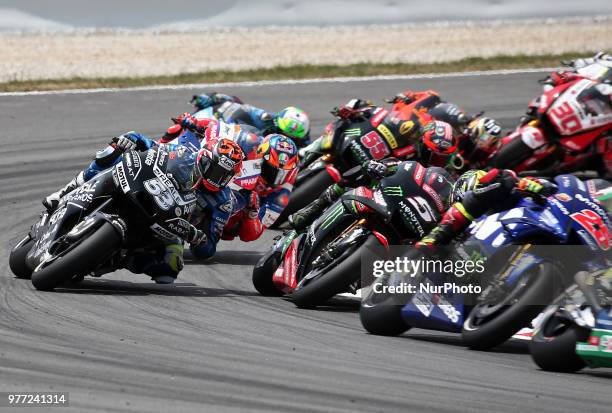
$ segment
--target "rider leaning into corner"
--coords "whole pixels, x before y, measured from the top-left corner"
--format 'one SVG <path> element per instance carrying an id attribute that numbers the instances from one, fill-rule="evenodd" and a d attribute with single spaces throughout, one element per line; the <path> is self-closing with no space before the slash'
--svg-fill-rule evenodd
<path id="1" fill-rule="evenodd" d="M 228 124 L 222 121 L 211 120 L 208 125 L 205 134 L 206 141 L 213 139 L 223 138 L 232 140 L 240 146 L 245 155 L 245 160 L 240 172 L 230 185 L 234 196 L 234 204 L 233 213 L 223 232 L 223 239 L 230 240 L 237 236 L 243 241 L 253 241 L 259 238 L 263 232 L 275 222 L 286 206 L 297 174 L 297 147 L 291 139 L 283 135 L 273 133 L 264 137 L 244 131 L 239 124 Z"/>
<path id="2" fill-rule="evenodd" d="M 168 152 L 168 166 L 167 171 L 177 190 L 186 192 L 191 190 L 196 196 L 197 206 L 191 218 L 193 226 L 187 241 L 194 256 L 201 258 L 208 258 L 214 255 L 224 227 L 230 217 L 232 210 L 232 200 L 231 191 L 227 186 L 241 167 L 244 154 L 239 146 L 230 140 L 212 140 L 196 152 L 183 145 L 163 145 Z M 60 199 L 101 172 L 120 162 L 123 152 L 130 149 L 146 151 L 158 145 L 155 141 L 135 132 L 128 132 L 113 139 L 109 146 L 97 152 L 93 161 L 64 187 L 44 199 L 43 204 L 49 211 L 53 211 L 59 203 Z M 183 240 L 176 239 L 171 241 L 160 241 L 158 247 L 132 254 L 122 266 L 135 273 L 149 274 L 156 283 L 168 284 L 173 283 L 183 267 Z"/>
<path id="3" fill-rule="evenodd" d="M 341 119 L 348 119 L 353 122 L 359 122 L 368 119 L 376 124 L 389 124 L 384 128 L 393 135 L 393 130 L 398 129 L 393 137 L 397 149 L 393 153 L 396 157 L 384 159 L 377 161 L 364 161 L 362 166 L 366 168 L 369 175 L 383 177 L 388 173 L 393 173 L 393 168 L 389 169 L 389 165 L 397 163 L 398 159 L 414 160 L 426 166 L 436 166 L 455 170 L 453 162 L 457 152 L 458 132 L 447 122 L 435 120 L 430 116 L 419 114 L 414 118 L 409 113 L 410 120 L 395 122 L 393 118 L 396 112 L 377 107 L 370 102 L 357 99 L 353 99 L 343 106 L 335 109 L 333 113 Z M 318 215 L 350 189 L 346 182 L 341 181 L 332 185 L 326 189 L 320 197 L 309 205 L 293 214 L 289 219 L 293 227 L 297 229 L 305 228 Z M 317 140 L 313 145 L 326 145 L 326 139 Z M 404 128 L 405 124 L 410 126 Z"/>
<path id="4" fill-rule="evenodd" d="M 410 229 L 412 234 L 423 236 L 439 222 L 444 212 L 448 207 L 453 187 L 453 179 L 450 173 L 443 168 L 435 166 L 426 167 L 416 161 L 402 161 L 395 158 L 388 158 L 380 162 L 372 160 L 367 163 L 364 169 L 367 176 L 371 182 L 369 186 L 375 186 L 380 180 L 388 177 L 397 176 L 401 177 L 400 191 L 405 194 L 410 194 L 424 202 L 420 207 L 427 211 L 421 214 L 415 214 L 416 221 Z M 320 216 L 320 213 L 313 214 L 313 210 L 307 207 L 290 216 L 290 221 L 295 231 L 295 237 L 300 232 L 304 231 L 310 223 Z M 342 196 L 338 195 L 336 199 Z"/>
<path id="5" fill-rule="evenodd" d="M 214 139 L 228 139 L 237 143 L 245 155 L 245 160 L 239 173 L 229 186 L 232 190 L 233 201 L 232 215 L 224 229 L 222 239 L 231 240 L 238 236 L 243 241 L 253 241 L 259 238 L 263 232 L 275 222 L 287 205 L 298 171 L 297 147 L 293 140 L 283 135 L 273 133 L 264 137 L 253 133 L 243 125 L 227 123 L 221 120 L 197 118 L 187 112 L 174 119 L 176 125 L 170 127 L 160 142 L 180 143 L 186 129 L 198 131 L 198 136 L 203 136 L 204 142 Z"/>
<path id="6" fill-rule="evenodd" d="M 535 196 L 546 197 L 553 194 L 557 191 L 557 186 L 547 180 L 530 177 L 520 178 L 511 170 L 493 169 L 487 172 L 482 170 L 470 170 L 461 175 L 454 184 L 450 199 L 451 206 L 444 214 L 440 223 L 426 236 L 416 243 L 416 247 L 434 247 L 438 245 L 448 245 L 453 238 L 460 234 L 476 219 L 487 213 L 500 212 L 514 207 L 523 197 L 520 193 Z"/>
<path id="7" fill-rule="evenodd" d="M 273 134 L 282 134 L 292 139 L 299 148 L 310 143 L 310 120 L 308 114 L 303 110 L 293 106 L 287 107 L 276 113 L 265 110 L 242 102 L 238 97 L 213 92 L 207 94 L 193 95 L 192 102 L 198 111 L 212 107 L 216 117 L 228 123 L 236 123 L 252 127 L 255 134 L 262 136 Z"/>
<path id="8" fill-rule="evenodd" d="M 534 142 L 526 150 L 534 151 L 540 149 L 537 145 L 543 145 L 544 137 L 553 137 L 562 138 L 588 132 L 590 130 L 606 128 L 612 132 L 612 56 L 600 52 L 592 58 L 580 59 L 564 63 L 568 68 L 553 73 L 542 81 L 544 95 L 532 100 L 526 113 L 521 119 L 519 126 L 525 142 L 525 137 Z M 556 88 L 563 90 L 564 85 L 572 89 L 571 95 L 564 92 L 563 100 L 555 102 L 556 108 L 550 110 L 552 117 L 549 122 L 543 123 L 539 121 L 540 116 L 547 107 L 546 94 Z M 601 139 L 596 150 L 602 154 L 603 170 L 607 177 L 612 177 L 612 135 L 606 139 Z M 494 164 L 498 163 L 495 158 L 491 160 Z M 571 115 L 578 114 L 578 119 Z M 519 133 L 518 130 L 509 136 Z"/>
<path id="9" fill-rule="evenodd" d="M 390 110 L 374 105 L 371 101 L 360 99 L 353 99 L 343 106 L 336 108 L 332 112 L 335 116 L 355 122 L 365 118 L 379 119 L 380 115 L 385 118 L 383 122 L 391 131 L 394 135 L 394 142 L 398 147 L 393 150 L 392 156 L 402 159 L 415 159 L 421 161 L 414 145 L 414 141 L 419 139 L 418 130 L 405 132 L 404 128 L 394 131 L 392 126 L 395 119 L 404 118 L 407 110 L 414 113 L 413 117 L 422 123 L 426 122 L 423 118 L 431 119 L 447 123 L 454 129 L 459 151 L 470 159 L 485 158 L 491 153 L 500 138 L 501 128 L 494 119 L 482 116 L 484 112 L 477 114 L 469 114 L 454 103 L 444 101 L 437 92 L 432 90 L 420 91 L 407 90 L 384 101 L 394 104 Z M 316 156 L 330 147 L 331 141 L 324 135 L 305 148 L 300 149 L 300 158 L 305 159 L 305 163 L 309 162 L 308 156 Z M 459 164 L 455 167 L 460 170 L 464 165 L 464 157 L 455 156 L 452 161 Z"/>

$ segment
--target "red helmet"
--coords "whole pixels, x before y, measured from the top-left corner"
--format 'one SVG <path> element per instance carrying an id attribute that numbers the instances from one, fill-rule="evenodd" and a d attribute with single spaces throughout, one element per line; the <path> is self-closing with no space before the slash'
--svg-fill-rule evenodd
<path id="1" fill-rule="evenodd" d="M 454 130 L 450 124 L 440 121 L 434 121 L 427 124 L 424 128 L 424 133 L 422 139 L 422 144 L 420 146 L 419 156 L 420 160 L 424 165 L 431 166 L 436 166 L 445 167 L 457 151 L 458 141 Z"/>
<path id="2" fill-rule="evenodd" d="M 235 175 L 240 171 L 244 155 L 242 150 L 238 144 L 228 139 L 222 139 L 208 141 L 198 152 L 194 168 L 194 189 L 202 185 L 207 189 L 211 191 L 218 191 L 227 186 Z"/>

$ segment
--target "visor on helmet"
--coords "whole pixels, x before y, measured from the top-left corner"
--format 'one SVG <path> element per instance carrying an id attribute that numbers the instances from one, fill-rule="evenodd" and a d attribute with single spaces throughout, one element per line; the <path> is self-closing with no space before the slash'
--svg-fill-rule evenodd
<path id="1" fill-rule="evenodd" d="M 208 189 L 213 191 L 217 191 L 228 185 L 235 174 L 233 169 L 228 169 L 218 164 L 213 163 L 210 159 L 207 158 L 201 162 L 197 162 L 195 172 L 196 181 L 194 185 L 194 189 L 202 185 Z"/>

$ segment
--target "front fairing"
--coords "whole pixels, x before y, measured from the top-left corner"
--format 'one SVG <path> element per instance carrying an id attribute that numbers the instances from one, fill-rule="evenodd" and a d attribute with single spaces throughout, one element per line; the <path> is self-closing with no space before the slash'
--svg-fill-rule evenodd
<path id="1" fill-rule="evenodd" d="M 583 244 L 596 248 L 595 240 L 575 218 L 585 210 L 593 210 L 610 229 L 610 219 L 606 211 L 592 199 L 584 183 L 571 175 L 561 175 L 555 179 L 559 189 L 555 195 L 548 197 L 544 205 L 540 205 L 527 198 L 520 201 L 515 208 L 502 212 L 483 217 L 472 225 L 469 230 L 471 237 L 478 240 L 492 252 L 500 246 L 507 245 L 536 237 L 549 240 L 555 244 L 567 244 L 574 233 L 578 235 Z"/>
<path id="2" fill-rule="evenodd" d="M 63 197 L 54 213 L 50 215 L 43 213 L 38 223 L 33 227 L 33 236 L 36 241 L 26 258 L 27 265 L 32 269 L 37 267 L 54 243 L 69 231 L 100 205 L 116 194 L 116 188 L 111 177 L 110 169 L 98 175 Z"/>

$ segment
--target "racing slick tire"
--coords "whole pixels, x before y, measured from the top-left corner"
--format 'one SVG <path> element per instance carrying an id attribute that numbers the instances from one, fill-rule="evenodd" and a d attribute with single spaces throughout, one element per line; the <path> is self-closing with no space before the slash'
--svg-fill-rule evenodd
<path id="1" fill-rule="evenodd" d="M 543 370 L 558 372 L 576 372 L 587 366 L 585 362 L 581 357 L 576 354 L 576 343 L 579 341 L 583 342 L 587 340 L 589 336 L 589 330 L 580 327 L 567 319 L 553 315 L 544 320 L 533 336 L 529 346 L 531 356 L 536 365 Z"/>
<path id="2" fill-rule="evenodd" d="M 25 238 L 11 250 L 9 258 L 9 266 L 14 275 L 18 278 L 23 279 L 30 279 L 33 270 L 29 268 L 26 263 L 26 257 L 34 245 L 36 241 L 29 236 Z"/>
<path id="3" fill-rule="evenodd" d="M 521 138 L 517 136 L 517 138 L 503 146 L 494 157 L 491 162 L 494 167 L 501 169 L 513 169 L 533 154 L 533 150 L 523 142 Z"/>
<path id="4" fill-rule="evenodd" d="M 337 294 L 347 291 L 348 287 L 361 278 L 361 255 L 369 248 L 379 244 L 378 238 L 371 234 L 366 238 L 365 242 L 358 247 L 345 259 L 332 268 L 326 273 L 302 287 L 292 292 L 289 297 L 294 304 L 300 308 L 313 308 L 323 303 Z"/>
<path id="5" fill-rule="evenodd" d="M 276 288 L 273 282 L 273 275 L 279 264 L 275 252 L 271 250 L 262 257 L 260 259 L 253 270 L 252 277 L 252 281 L 255 288 L 262 296 L 280 296 L 284 294 Z"/>
<path id="6" fill-rule="evenodd" d="M 360 320 L 363 326 L 368 333 L 376 335 L 389 336 L 397 336 L 407 331 L 412 327 L 405 323 L 401 315 L 402 305 L 392 303 L 391 301 L 395 301 L 395 297 L 386 297 L 377 302 L 374 292 L 370 292 L 362 301 L 360 307 Z"/>
<path id="7" fill-rule="evenodd" d="M 505 305 L 497 304 L 492 307 L 495 309 L 492 317 L 485 312 L 480 318 L 481 311 L 486 311 L 487 307 L 481 303 L 476 304 L 465 320 L 462 331 L 463 342 L 468 347 L 475 350 L 486 350 L 499 345 L 509 339 L 518 331 L 529 324 L 554 298 L 554 268 L 551 262 L 543 262 L 538 265 L 526 271 L 527 276 L 526 283 L 519 292 L 519 296 L 513 299 L 512 305 Z"/>
<path id="8" fill-rule="evenodd" d="M 117 247 L 121 242 L 121 237 L 111 223 L 105 222 L 99 228 L 92 233 L 78 245 L 64 255 L 58 258 L 47 266 L 39 270 L 32 273 L 31 280 L 34 287 L 39 290 L 47 291 L 52 290 L 62 283 L 71 279 L 75 276 L 83 275 L 87 272 L 103 262 Z"/>

